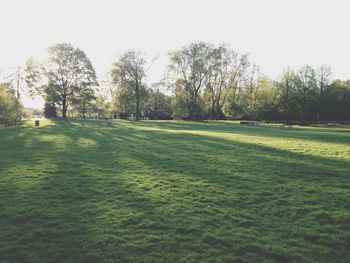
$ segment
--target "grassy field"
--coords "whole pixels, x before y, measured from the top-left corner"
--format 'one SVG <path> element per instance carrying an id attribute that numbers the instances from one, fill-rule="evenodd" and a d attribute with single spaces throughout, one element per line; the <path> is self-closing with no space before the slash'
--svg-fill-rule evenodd
<path id="1" fill-rule="evenodd" d="M 301 128 L 285 129 L 270 126 L 250 127 L 231 122 L 137 122 L 115 121 L 112 127 L 100 127 L 96 121 L 43 121 L 41 127 L 34 127 L 31 122 L 20 128 L 0 128 L 0 262 L 349 262 L 350 256 L 350 129 Z"/>

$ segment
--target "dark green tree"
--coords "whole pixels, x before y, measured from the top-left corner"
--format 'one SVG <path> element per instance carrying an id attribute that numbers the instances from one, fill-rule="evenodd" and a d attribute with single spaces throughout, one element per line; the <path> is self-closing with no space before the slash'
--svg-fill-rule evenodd
<path id="1" fill-rule="evenodd" d="M 56 106 L 54 103 L 45 102 L 44 107 L 44 116 L 47 118 L 55 118 L 57 117 L 57 113 Z"/>
<path id="2" fill-rule="evenodd" d="M 171 110 L 171 103 L 170 98 L 160 91 L 159 92 L 159 88 L 154 90 L 150 90 L 148 96 L 145 109 L 145 116 L 151 119 L 157 120 L 160 119 L 167 119 L 171 118 L 172 113 Z"/>

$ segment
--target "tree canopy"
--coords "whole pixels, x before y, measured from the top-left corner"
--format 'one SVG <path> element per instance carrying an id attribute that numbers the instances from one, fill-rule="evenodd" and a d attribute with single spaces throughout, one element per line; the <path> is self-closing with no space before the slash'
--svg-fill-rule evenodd
<path id="1" fill-rule="evenodd" d="M 94 88 L 98 85 L 96 74 L 91 62 L 83 51 L 67 43 L 61 43 L 48 48 L 48 57 L 46 61 L 41 63 L 36 63 L 31 59 L 28 60 L 26 64 L 26 82 L 32 93 L 36 93 L 40 94 L 44 97 L 46 102 L 57 105 L 61 108 L 62 117 L 66 119 L 68 106 L 77 102 L 86 104 L 87 100 L 89 101 L 93 99 Z"/>
<path id="2" fill-rule="evenodd" d="M 124 117 L 130 117 L 130 115 L 134 115 L 136 120 L 140 120 L 141 116 L 141 105 L 145 97 L 146 91 L 146 85 L 144 81 L 146 76 L 146 61 L 140 51 L 133 50 L 129 50 L 119 57 L 118 61 L 115 62 L 112 67 L 111 74 L 113 84 L 116 86 L 116 95 L 115 93 L 117 111 L 119 112 L 119 116 Z"/>
<path id="3" fill-rule="evenodd" d="M 236 51 L 226 44 L 215 45 L 205 42 L 194 42 L 170 52 L 165 77 L 158 83 L 147 83 L 148 64 L 143 52 L 131 49 L 122 54 L 112 65 L 107 82 L 108 92 L 97 89 L 98 85 L 96 74 L 91 62 L 83 51 L 67 43 L 57 44 L 48 48 L 48 55 L 46 60 L 39 62 L 31 58 L 26 61 L 25 70 L 25 82 L 30 95 L 40 94 L 45 100 L 44 116 L 49 117 L 67 117 L 67 113 L 78 116 L 110 117 L 139 120 L 143 118 L 154 119 L 188 119 L 192 120 L 245 119 L 306 122 L 315 121 L 350 121 L 350 80 L 333 80 L 330 66 L 322 65 L 316 69 L 307 64 L 299 69 L 285 68 L 278 78 L 272 79 L 263 73 L 260 67 L 251 62 L 247 54 Z M 14 117 L 6 114 L 15 109 L 17 117 L 20 108 L 19 97 L 12 89 L 13 84 L 5 84 L 1 86 L 2 116 L 6 115 L 7 123 L 17 123 Z"/>
<path id="4" fill-rule="evenodd" d="M 21 118 L 23 114 L 22 109 L 23 111 L 23 107 L 20 102 L 18 97 L 16 97 L 15 92 L 10 83 L 0 83 L 0 125 L 9 126 L 17 125 L 21 123 Z"/>

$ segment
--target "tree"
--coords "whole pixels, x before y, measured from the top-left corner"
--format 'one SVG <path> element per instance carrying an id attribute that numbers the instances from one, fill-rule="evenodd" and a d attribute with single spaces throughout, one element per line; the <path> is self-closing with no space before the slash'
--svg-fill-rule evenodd
<path id="1" fill-rule="evenodd" d="M 113 84 L 117 87 L 117 94 L 121 103 L 118 105 L 122 107 L 125 106 L 125 102 L 124 98 L 127 98 L 127 101 L 132 98 L 134 98 L 131 103 L 135 104 L 135 110 L 134 114 L 137 121 L 141 119 L 141 104 L 144 99 L 145 95 L 146 86 L 144 82 L 146 75 L 146 61 L 140 51 L 130 50 L 125 53 L 121 55 L 117 62 L 112 65 L 111 75 Z"/>
<path id="2" fill-rule="evenodd" d="M 296 72 L 289 67 L 282 72 L 281 76 L 277 79 L 276 84 L 277 93 L 276 102 L 278 104 L 278 108 L 279 114 L 278 118 L 284 120 L 291 120 L 299 118 L 299 111 L 297 103 L 297 83 L 298 77 Z"/>
<path id="3" fill-rule="evenodd" d="M 330 120 L 335 120 L 339 121 L 346 120 L 350 120 L 350 81 L 335 80 L 326 87 L 324 93 L 324 98 L 323 105 L 325 110 L 323 112 L 323 119 Z"/>
<path id="4" fill-rule="evenodd" d="M 115 114 L 120 118 L 123 119 L 128 119 L 134 115 L 135 115 L 135 109 L 136 107 L 134 90 L 129 88 L 125 86 L 118 86 L 113 97 L 113 101 L 112 101 Z"/>
<path id="5" fill-rule="evenodd" d="M 242 55 L 232 50 L 226 45 L 221 45 L 213 50 L 213 65 L 210 70 L 208 83 L 206 87 L 205 92 L 206 101 L 208 101 L 210 119 L 218 119 L 223 118 L 224 114 L 223 111 L 223 107 L 229 94 L 230 90 L 238 87 L 237 83 L 242 76 L 243 76 L 246 69 L 249 64 L 247 59 L 247 55 Z"/>
<path id="6" fill-rule="evenodd" d="M 174 89 L 182 89 L 181 96 L 187 96 L 189 101 L 188 106 L 188 114 L 191 119 L 197 119 L 200 114 L 201 116 L 201 109 L 199 103 L 199 97 L 204 87 L 206 87 L 210 77 L 210 73 L 214 63 L 213 54 L 214 50 L 211 44 L 201 42 L 197 42 L 191 44 L 171 53 L 170 54 L 170 63 L 168 67 L 169 71 L 168 79 L 170 82 L 170 86 Z"/>
<path id="7" fill-rule="evenodd" d="M 190 102 L 189 98 L 183 89 L 179 86 L 178 85 L 175 89 L 175 96 L 172 98 L 171 103 L 172 113 L 172 117 L 178 120 L 187 119 L 190 115 L 188 106 Z"/>
<path id="8" fill-rule="evenodd" d="M 330 79 L 332 74 L 331 69 L 329 66 L 325 65 L 319 67 L 316 71 L 316 79 L 319 92 L 319 99 L 318 106 L 317 119 L 322 119 L 323 117 L 324 106 L 325 100 L 325 90 L 328 86 L 330 83 Z"/>
<path id="9" fill-rule="evenodd" d="M 106 117 L 108 113 L 108 103 L 106 97 L 102 95 L 98 95 L 96 98 L 96 99 L 92 105 L 92 112 L 94 112 L 97 116 L 99 118 Z"/>
<path id="10" fill-rule="evenodd" d="M 170 98 L 161 92 L 160 93 L 159 89 L 154 89 L 156 90 L 150 90 L 149 93 L 146 105 L 145 116 L 149 117 L 148 118 L 157 120 L 160 119 L 167 119 L 171 118 L 171 105 Z"/>
<path id="11" fill-rule="evenodd" d="M 45 102 L 44 107 L 44 116 L 47 118 L 56 118 L 57 116 L 57 112 L 56 107 L 54 103 Z"/>
<path id="12" fill-rule="evenodd" d="M 78 94 L 81 94 L 83 89 L 91 89 L 97 86 L 98 84 L 94 68 L 84 52 L 78 48 L 74 48 L 71 44 L 65 43 L 52 46 L 48 48 L 48 58 L 46 62 L 38 66 L 30 59 L 26 62 L 26 81 L 29 88 L 34 92 L 43 96 L 47 103 L 51 103 L 58 104 L 61 108 L 63 118 L 66 118 L 69 105 Z"/>
<path id="13" fill-rule="evenodd" d="M 239 57 L 234 59 L 234 65 L 231 72 L 228 83 L 228 87 L 224 97 L 224 101 L 222 104 L 222 110 L 225 115 L 231 118 L 236 118 L 244 114 L 241 101 L 244 88 L 248 79 L 249 72 L 248 70 L 250 66 L 247 55 L 244 54 Z"/>
<path id="14" fill-rule="evenodd" d="M 298 76 L 297 82 L 298 98 L 298 103 L 300 107 L 301 111 L 301 120 L 307 120 L 305 119 L 311 120 L 316 118 L 317 86 L 315 70 L 311 66 L 307 65 L 300 69 Z"/>
<path id="15" fill-rule="evenodd" d="M 324 92 L 326 87 L 330 84 L 330 80 L 332 73 L 332 71 L 330 67 L 326 65 L 323 65 L 316 69 L 315 74 L 316 79 L 320 94 L 322 98 L 322 96 Z"/>
<path id="16" fill-rule="evenodd" d="M 34 96 L 36 92 L 36 89 L 38 84 L 41 80 L 41 72 L 40 65 L 36 62 L 34 60 L 31 56 L 30 58 L 28 58 L 25 64 L 24 73 L 25 71 L 25 82 L 29 92 L 31 96 Z"/>
<path id="17" fill-rule="evenodd" d="M 19 125 L 21 123 L 21 119 L 23 112 L 23 107 L 20 102 L 16 96 L 16 94 L 10 83 L 0 83 L 0 124 L 7 126 Z"/>
<path id="18" fill-rule="evenodd" d="M 256 110 L 257 108 L 258 94 L 260 86 L 259 84 L 260 80 L 260 69 L 255 65 L 253 65 L 250 69 L 250 70 L 244 81 L 244 84 L 242 92 L 240 99 L 240 103 L 239 103 L 242 110 L 243 115 L 249 119 L 255 119 L 258 115 Z"/>
<path id="19" fill-rule="evenodd" d="M 277 114 L 278 112 L 277 105 L 277 90 L 272 79 L 271 79 L 266 75 L 261 75 L 258 82 L 258 86 L 259 86 L 257 94 L 256 107 L 256 114 L 258 119 L 273 120 L 279 119 Z"/>
<path id="20" fill-rule="evenodd" d="M 93 102 L 96 98 L 94 89 L 89 85 L 85 86 L 84 82 L 81 86 L 80 85 L 76 94 L 72 99 L 72 103 L 78 111 L 82 116 L 84 119 L 86 116 L 86 114 L 89 109 L 91 109 Z"/>

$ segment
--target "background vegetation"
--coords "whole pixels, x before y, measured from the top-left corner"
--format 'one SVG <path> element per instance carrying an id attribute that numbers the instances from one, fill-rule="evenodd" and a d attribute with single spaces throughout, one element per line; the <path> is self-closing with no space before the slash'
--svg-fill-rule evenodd
<path id="1" fill-rule="evenodd" d="M 23 111 L 22 113 L 23 107 L 19 99 L 19 95 L 15 91 L 12 86 L 11 83 L 0 83 L 0 128 L 3 124 L 3 126 L 14 126 L 18 125 L 22 123 L 21 121 L 23 113 Z"/>
<path id="2" fill-rule="evenodd" d="M 306 65 L 299 69 L 285 68 L 277 79 L 272 79 L 262 73 L 258 66 L 250 62 L 248 55 L 236 51 L 224 44 L 215 47 L 212 43 L 195 42 L 169 53 L 169 64 L 165 70 L 164 77 L 159 83 L 147 83 L 147 73 L 150 66 L 141 51 L 129 50 L 120 56 L 112 65 L 109 76 L 100 87 L 92 64 L 83 51 L 67 43 L 58 44 L 49 48 L 47 60 L 40 62 L 29 58 L 22 73 L 29 93 L 41 95 L 45 100 L 44 115 L 50 118 L 71 116 L 134 119 L 177 119 L 202 120 L 241 119 L 296 122 L 334 122 L 350 121 L 350 80 L 333 80 L 330 67 L 324 65 L 316 68 Z"/>

